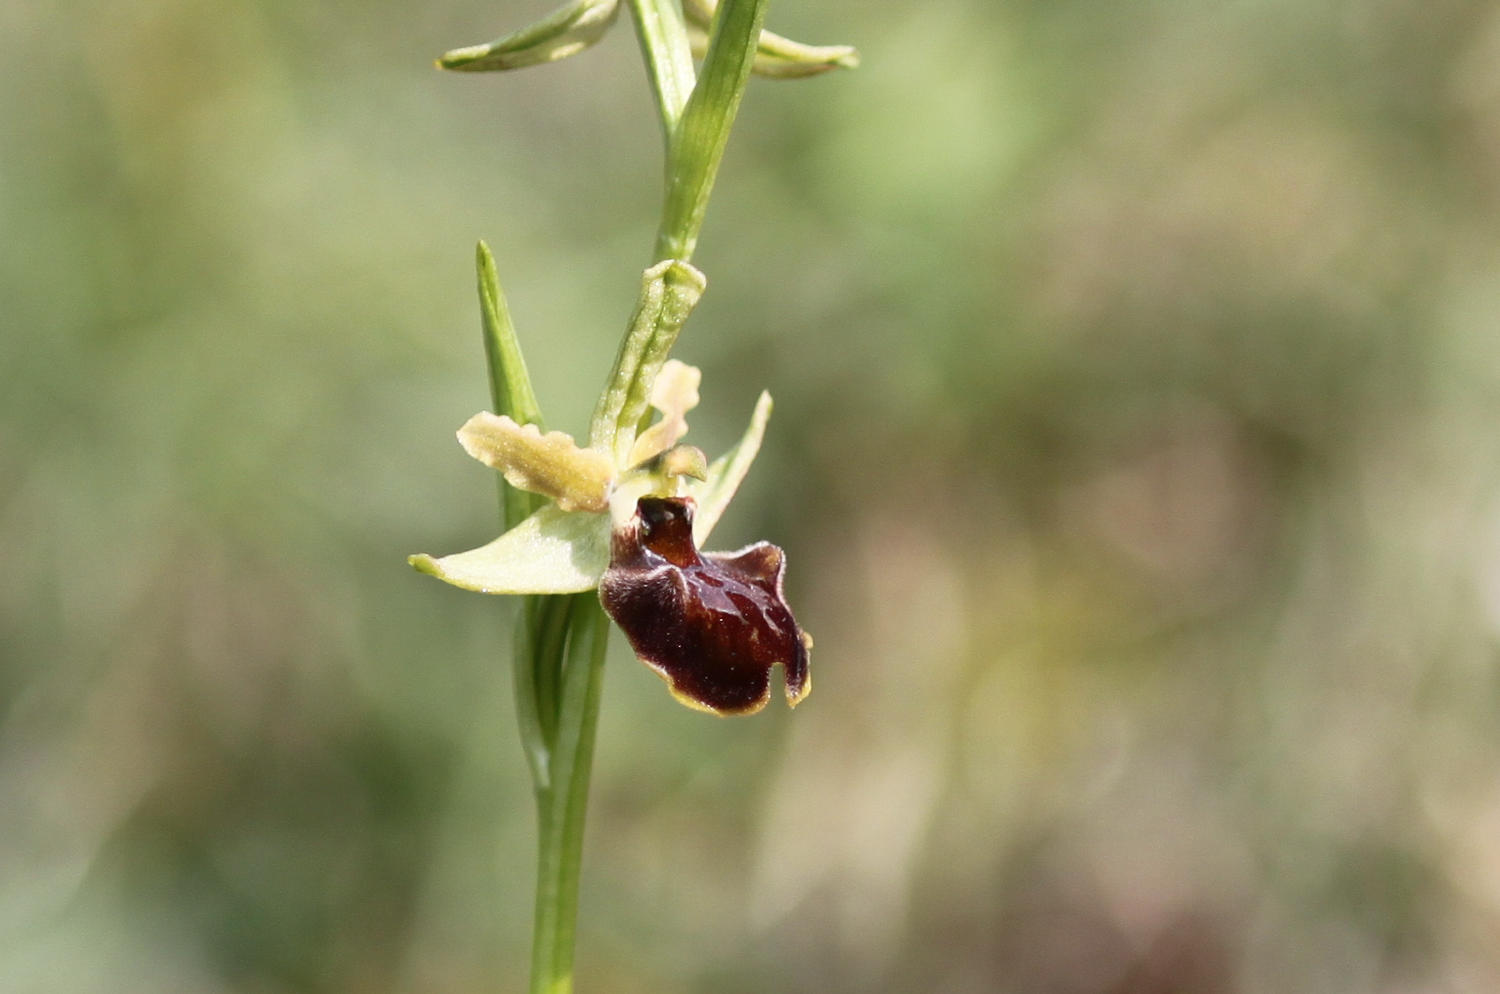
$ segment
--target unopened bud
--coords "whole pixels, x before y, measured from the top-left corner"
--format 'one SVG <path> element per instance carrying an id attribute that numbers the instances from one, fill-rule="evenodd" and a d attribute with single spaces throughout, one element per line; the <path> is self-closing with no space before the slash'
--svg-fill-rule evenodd
<path id="1" fill-rule="evenodd" d="M 797 78 L 815 75 L 839 68 L 856 68 L 859 64 L 859 56 L 855 48 L 846 45 L 816 46 L 799 43 L 764 29 L 760 35 L 752 68 L 756 75 L 773 78 Z M 695 56 L 701 57 L 706 51 L 708 34 L 716 6 L 716 0 L 684 0 L 683 5 Z"/>
<path id="2" fill-rule="evenodd" d="M 441 56 L 436 63 L 440 68 L 461 71 L 490 71 L 514 69 L 557 61 L 577 53 L 599 41 L 615 20 L 619 11 L 619 0 L 576 0 L 535 24 L 490 43 L 455 49 Z"/>

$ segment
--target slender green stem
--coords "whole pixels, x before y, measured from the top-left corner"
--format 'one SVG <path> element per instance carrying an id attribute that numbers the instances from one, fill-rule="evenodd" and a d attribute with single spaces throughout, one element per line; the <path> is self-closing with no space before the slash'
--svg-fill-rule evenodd
<path id="1" fill-rule="evenodd" d="M 766 9 L 766 0 L 723 0 L 716 10 L 700 78 L 668 143 L 666 195 L 653 258 L 691 260 L 713 185 L 752 67 Z"/>
<path id="2" fill-rule="evenodd" d="M 607 644 L 608 622 L 596 597 L 590 592 L 568 597 L 568 643 L 563 667 L 556 745 L 549 759 L 549 786 L 538 791 L 539 852 L 530 994 L 571 994 L 583 831 Z"/>

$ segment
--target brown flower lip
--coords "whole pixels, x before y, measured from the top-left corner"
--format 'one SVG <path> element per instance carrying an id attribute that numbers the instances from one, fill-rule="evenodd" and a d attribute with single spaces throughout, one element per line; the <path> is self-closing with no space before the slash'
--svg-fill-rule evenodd
<path id="1" fill-rule="evenodd" d="M 673 497 L 641 497 L 633 519 L 613 534 L 611 563 L 600 581 L 600 598 L 608 614 L 625 633 L 637 656 L 666 680 L 674 696 L 689 706 L 719 714 L 745 714 L 760 710 L 770 697 L 770 669 L 783 665 L 787 700 L 794 707 L 812 689 L 808 668 L 808 640 L 795 621 L 782 593 L 786 559 L 781 549 L 763 541 L 732 553 L 699 553 L 692 538 L 693 499 Z"/>

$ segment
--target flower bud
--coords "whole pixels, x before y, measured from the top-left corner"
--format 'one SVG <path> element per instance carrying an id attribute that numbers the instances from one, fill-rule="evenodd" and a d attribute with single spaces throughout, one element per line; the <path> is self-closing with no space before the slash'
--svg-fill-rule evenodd
<path id="1" fill-rule="evenodd" d="M 514 69 L 557 61 L 577 53 L 601 40 L 619 13 L 618 0 L 575 0 L 536 24 L 490 43 L 455 49 L 439 57 L 437 64 L 440 68 L 461 71 L 486 71 Z"/>

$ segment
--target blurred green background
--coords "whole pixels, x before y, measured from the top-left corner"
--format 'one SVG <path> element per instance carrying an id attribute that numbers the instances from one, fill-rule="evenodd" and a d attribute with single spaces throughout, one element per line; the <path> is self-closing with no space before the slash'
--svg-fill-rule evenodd
<path id="1" fill-rule="evenodd" d="M 822 3 L 772 5 L 770 24 L 805 41 L 858 44 L 864 68 L 803 83 L 752 83 L 696 257 L 711 286 L 676 353 L 705 371 L 692 440 L 714 453 L 734 440 L 762 386 L 778 398 L 766 449 L 715 544 L 770 538 L 788 549 L 792 603 L 815 638 L 816 692 L 794 716 L 776 702 L 756 719 L 718 720 L 680 708 L 614 639 L 586 847 L 578 968 L 580 992 L 1494 993 L 1500 981 L 1500 8 L 1477 0 Z M 199 0 L 0 4 L 0 990 L 16 994 L 496 992 L 523 988 L 531 903 L 533 815 L 509 699 L 507 602 L 456 591 L 409 570 L 407 553 L 458 551 L 494 535 L 494 475 L 463 455 L 452 431 L 487 400 L 471 264 L 475 239 L 492 243 L 545 408 L 559 428 L 581 430 L 628 314 L 660 205 L 660 141 L 629 26 L 575 60 L 510 76 L 443 76 L 430 58 L 543 14 L 546 0 L 501 5 Z"/>

